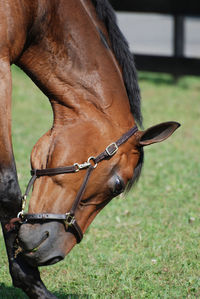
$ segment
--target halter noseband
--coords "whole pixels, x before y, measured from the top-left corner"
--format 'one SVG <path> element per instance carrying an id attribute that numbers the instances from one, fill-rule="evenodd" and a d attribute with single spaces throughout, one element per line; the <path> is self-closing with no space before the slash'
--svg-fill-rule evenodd
<path id="1" fill-rule="evenodd" d="M 27 186 L 26 191 L 22 199 L 22 211 L 18 213 L 18 218 L 21 218 L 23 222 L 21 223 L 25 223 L 29 221 L 54 220 L 62 221 L 64 223 L 66 230 L 74 234 L 78 244 L 82 240 L 83 234 L 81 229 L 76 220 L 75 215 L 76 210 L 83 196 L 90 176 L 92 172 L 102 160 L 109 159 L 118 151 L 118 147 L 127 141 L 130 137 L 134 135 L 138 130 L 137 126 L 134 126 L 128 131 L 124 134 L 117 141 L 112 143 L 100 154 L 96 157 L 89 157 L 87 161 L 81 164 L 76 163 L 71 166 L 57 168 L 35 169 L 31 170 L 31 174 L 32 176 Z M 64 214 L 41 213 L 39 214 L 24 214 L 24 211 L 26 203 L 26 199 L 31 188 L 36 179 L 42 176 L 48 176 L 69 173 L 75 173 L 81 170 L 88 168 L 82 184 L 77 194 L 70 211 Z"/>

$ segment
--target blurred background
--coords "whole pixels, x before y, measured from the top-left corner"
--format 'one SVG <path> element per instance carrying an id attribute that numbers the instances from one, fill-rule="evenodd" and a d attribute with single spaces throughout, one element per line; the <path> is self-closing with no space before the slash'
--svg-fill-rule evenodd
<path id="1" fill-rule="evenodd" d="M 173 37 L 174 31 L 174 17 L 169 15 L 136 13 L 124 12 L 118 12 L 118 19 L 119 25 L 124 34 L 129 42 L 131 50 L 135 53 L 148 54 L 171 56 L 174 55 Z M 191 17 L 186 16 L 184 19 L 184 32 L 185 30 L 184 39 L 183 54 L 187 57 L 191 57 L 200 58 L 200 17 L 190 16 Z"/>
<path id="2" fill-rule="evenodd" d="M 187 1 L 167 0 L 140 0 L 129 1 L 109 0 L 118 13 L 118 18 L 120 27 L 130 43 L 130 49 L 134 52 L 136 64 L 139 70 L 163 72 L 174 74 L 175 76 L 184 75 L 200 75 L 200 37 L 199 33 L 200 29 L 200 2 L 196 0 L 192 0 L 188 3 Z"/>

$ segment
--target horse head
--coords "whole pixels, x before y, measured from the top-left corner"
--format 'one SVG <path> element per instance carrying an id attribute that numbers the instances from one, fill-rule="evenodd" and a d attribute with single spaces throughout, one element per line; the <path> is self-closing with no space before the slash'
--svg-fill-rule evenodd
<path id="1" fill-rule="evenodd" d="M 103 124 L 92 126 L 90 122 L 84 123 L 80 122 L 80 125 L 76 124 L 68 131 L 63 127 L 55 128 L 54 138 L 51 138 L 52 132 L 46 133 L 38 142 L 35 146 L 32 152 L 32 168 L 37 169 L 33 191 L 29 207 L 29 214 L 25 218 L 29 220 L 26 224 L 22 225 L 19 234 L 19 239 L 25 256 L 30 263 L 40 265 L 47 265 L 55 263 L 64 258 L 67 253 L 72 249 L 75 244 L 81 241 L 82 235 L 95 217 L 110 200 L 124 191 L 129 184 L 136 180 L 142 164 L 143 147 L 155 143 L 163 141 L 167 138 L 178 128 L 179 124 L 175 122 L 169 122 L 160 124 L 150 128 L 145 131 L 138 131 L 136 126 L 133 127 L 133 131 L 124 132 L 120 129 L 107 124 Z M 73 211 L 73 218 L 78 226 L 78 233 L 77 228 L 72 225 L 72 219 L 67 218 L 83 185 L 84 189 Z M 92 170 L 89 178 L 84 182 L 90 169 Z M 122 144 L 116 143 L 116 136 L 118 141 L 122 139 Z M 44 168 L 46 160 L 48 154 L 48 160 L 47 167 Z M 44 151 L 46 146 L 49 151 Z"/>
<path id="2" fill-rule="evenodd" d="M 42 19 L 51 21 L 46 27 L 45 37 L 41 36 L 37 37 L 37 43 L 30 44 L 28 51 L 24 51 L 20 59 L 20 65 L 23 69 L 28 70 L 29 74 L 49 97 L 54 112 L 54 122 L 52 128 L 42 136 L 33 149 L 31 157 L 32 171 L 32 178 L 28 187 L 27 194 L 33 183 L 33 190 L 30 200 L 28 215 L 22 215 L 22 224 L 19 231 L 18 237 L 22 252 L 31 265 L 47 265 L 55 263 L 64 258 L 77 242 L 81 241 L 83 235 L 94 218 L 109 201 L 129 187 L 138 179 L 141 170 L 143 158 L 143 147 L 166 139 L 176 130 L 179 124 L 175 122 L 164 123 L 140 132 L 136 126 L 136 121 L 141 123 L 141 117 L 139 105 L 139 94 L 133 59 L 126 42 L 117 27 L 113 13 L 109 6 L 105 8 L 105 12 L 110 12 L 106 18 L 100 7 L 102 1 L 69 1 L 62 1 L 58 6 L 56 15 Z M 59 18 L 59 28 L 55 31 L 55 24 Z M 36 27 L 33 32 L 38 32 Z M 37 59 L 38 63 L 33 62 Z"/>

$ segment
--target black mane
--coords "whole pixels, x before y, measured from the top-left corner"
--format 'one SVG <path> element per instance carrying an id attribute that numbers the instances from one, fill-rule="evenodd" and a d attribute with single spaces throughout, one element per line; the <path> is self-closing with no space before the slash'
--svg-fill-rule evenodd
<path id="1" fill-rule="evenodd" d="M 103 21 L 107 29 L 111 43 L 114 54 L 122 69 L 124 82 L 129 100 L 132 113 L 137 123 L 142 126 L 141 102 L 140 91 L 138 84 L 137 77 L 137 73 L 134 62 L 133 56 L 129 49 L 129 46 L 127 41 L 123 35 L 117 24 L 116 16 L 114 11 L 108 0 L 91 0 L 95 6 L 98 17 Z"/>
<path id="2" fill-rule="evenodd" d="M 108 0 L 91 0 L 95 6 L 98 17 L 103 21 L 105 25 L 108 32 L 114 54 L 122 69 L 124 82 L 127 92 L 132 113 L 137 123 L 142 126 L 141 101 L 140 90 L 138 85 L 137 74 L 132 53 L 130 52 L 128 43 L 118 26 L 115 13 L 113 9 Z M 140 176 L 143 164 L 144 156 L 143 148 L 140 148 L 140 157 L 132 178 L 129 182 L 126 190 L 129 191 L 133 185 L 137 182 Z"/>

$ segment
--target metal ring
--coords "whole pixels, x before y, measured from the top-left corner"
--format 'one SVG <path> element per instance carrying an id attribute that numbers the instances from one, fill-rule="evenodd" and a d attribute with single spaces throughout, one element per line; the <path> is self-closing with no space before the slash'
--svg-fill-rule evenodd
<path id="1" fill-rule="evenodd" d="M 80 168 L 78 163 L 74 163 L 74 165 L 72 166 L 76 167 L 75 172 L 77 172 L 81 169 Z"/>
<path id="2" fill-rule="evenodd" d="M 21 211 L 17 214 L 17 218 L 23 218 L 23 211 Z"/>
<path id="3" fill-rule="evenodd" d="M 98 164 L 98 163 L 95 162 L 95 157 L 91 156 L 92 157 L 89 157 L 87 162 L 90 163 L 91 167 L 92 165 L 94 169 L 95 168 L 96 168 Z M 94 165 L 91 164 L 90 160 L 92 160 L 94 163 Z"/>

